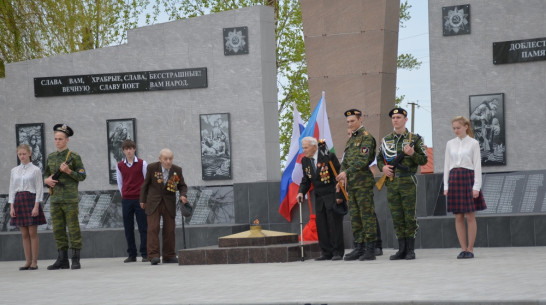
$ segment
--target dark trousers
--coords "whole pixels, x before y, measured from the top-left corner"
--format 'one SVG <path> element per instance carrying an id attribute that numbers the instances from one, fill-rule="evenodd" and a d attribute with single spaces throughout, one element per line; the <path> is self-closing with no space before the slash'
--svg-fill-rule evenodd
<path id="1" fill-rule="evenodd" d="M 340 255 L 342 258 L 344 254 L 343 223 L 343 215 L 337 214 L 331 209 L 327 209 L 325 205 L 325 200 L 333 200 L 335 205 L 335 196 L 331 195 L 323 196 L 317 195 L 315 199 L 316 201 L 316 207 L 321 206 L 316 212 L 316 221 L 319 244 L 323 255 L 329 256 Z"/>
<path id="2" fill-rule="evenodd" d="M 376 220 L 377 238 L 376 242 L 375 243 L 375 247 L 377 248 L 381 248 L 382 250 L 382 244 L 381 233 L 379 224 L 378 219 L 376 214 L 374 214 Z"/>
<path id="3" fill-rule="evenodd" d="M 136 257 L 137 255 L 137 251 L 135 242 L 134 225 L 134 221 L 136 215 L 136 222 L 137 220 L 138 229 L 140 237 L 140 252 L 143 257 L 147 257 L 147 217 L 144 210 L 140 206 L 139 199 L 122 199 L 122 210 L 124 227 L 127 244 L 127 252 L 129 256 Z"/>
<path id="4" fill-rule="evenodd" d="M 159 245 L 160 218 L 163 218 L 162 239 L 162 250 L 161 252 L 163 259 L 176 258 L 175 247 L 175 218 L 168 213 L 163 200 L 157 207 L 155 211 L 150 215 L 147 216 L 148 224 L 148 253 L 149 259 L 156 257 L 160 257 Z"/>

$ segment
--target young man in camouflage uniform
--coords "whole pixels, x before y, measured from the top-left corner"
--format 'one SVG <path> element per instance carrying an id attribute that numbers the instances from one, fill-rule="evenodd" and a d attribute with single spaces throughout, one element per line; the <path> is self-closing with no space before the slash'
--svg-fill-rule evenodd
<path id="1" fill-rule="evenodd" d="M 69 242 L 66 231 L 67 226 L 70 238 L 70 245 L 72 249 L 72 269 L 80 269 L 80 252 L 82 244 L 78 215 L 78 183 L 86 179 L 86 173 L 80 156 L 67 148 L 69 137 L 73 135 L 73 130 L 68 126 L 64 124 L 56 124 L 53 129 L 57 151 L 48 155 L 46 165 L 44 183 L 50 187 L 50 209 L 53 227 L 54 236 L 58 250 L 58 255 L 57 259 L 53 265 L 48 266 L 48 270 L 67 269 L 70 267 L 68 259 L 68 254 Z M 60 174 L 58 178 L 54 177 L 58 170 Z"/>
<path id="2" fill-rule="evenodd" d="M 339 174 L 335 179 L 341 181 L 346 186 L 349 197 L 349 206 L 350 216 L 355 246 L 355 250 L 345 256 L 344 260 L 375 260 L 375 243 L 377 239 L 377 227 L 373 197 L 373 188 L 375 181 L 374 176 L 370 170 L 369 165 L 374 161 L 376 145 L 374 137 L 362 126 L 361 110 L 351 109 L 344 113 L 348 124 L 348 128 L 352 130 L 352 135 L 348 140 L 346 144 L 344 155 Z"/>
<path id="3" fill-rule="evenodd" d="M 394 255 L 390 256 L 391 260 L 407 259 L 408 260 L 415 259 L 414 246 L 416 233 L 418 226 L 415 214 L 416 200 L 416 181 L 415 174 L 419 165 L 423 165 L 427 163 L 427 157 L 423 139 L 419 135 L 410 133 L 405 126 L 407 120 L 407 111 L 401 108 L 394 108 L 389 113 L 394 129 L 394 131 L 384 137 L 377 156 L 378 166 L 381 171 L 389 178 L 386 179 L 387 193 L 387 198 L 393 221 L 394 228 L 398 241 L 399 249 Z M 397 158 L 397 156 L 401 156 L 400 167 L 395 167 L 391 165 Z"/>

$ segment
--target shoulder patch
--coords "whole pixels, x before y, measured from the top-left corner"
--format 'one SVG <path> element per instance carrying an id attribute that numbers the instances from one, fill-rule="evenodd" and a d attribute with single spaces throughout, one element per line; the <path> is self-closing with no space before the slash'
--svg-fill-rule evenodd
<path id="1" fill-rule="evenodd" d="M 83 175 L 84 173 L 85 175 L 85 171 L 82 167 L 78 172 L 78 173 Z"/>
<path id="2" fill-rule="evenodd" d="M 366 146 L 365 146 L 361 148 L 361 151 L 363 155 L 367 155 L 369 153 L 370 149 Z"/>

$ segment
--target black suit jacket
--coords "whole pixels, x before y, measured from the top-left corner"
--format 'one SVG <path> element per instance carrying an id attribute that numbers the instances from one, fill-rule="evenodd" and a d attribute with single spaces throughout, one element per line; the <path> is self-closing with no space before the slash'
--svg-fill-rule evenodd
<path id="1" fill-rule="evenodd" d="M 336 177 L 329 163 L 330 160 L 339 174 L 340 164 L 335 154 L 324 150 L 319 149 L 317 157 L 317 164 L 316 169 L 314 172 L 310 158 L 304 157 L 302 159 L 302 163 L 303 177 L 299 189 L 299 193 L 306 194 L 313 184 L 315 192 L 315 196 L 326 197 L 332 197 L 330 198 L 322 198 L 325 200 L 316 200 L 315 207 L 316 211 L 319 212 L 325 207 L 327 209 L 332 209 L 336 198 L 343 198 L 341 193 L 336 193 Z"/>
<path id="2" fill-rule="evenodd" d="M 153 214 L 159 204 L 163 200 L 169 214 L 174 218 L 176 215 L 176 191 L 174 192 L 167 189 L 169 183 L 163 184 L 162 167 L 160 162 L 155 162 L 148 165 L 145 179 L 141 188 L 140 197 L 140 202 L 146 204 L 145 209 L 145 213 L 149 215 Z M 174 187 L 180 192 L 180 196 L 187 196 L 187 186 L 184 181 L 182 170 L 179 166 L 173 165 L 169 171 L 169 181 L 176 174 L 180 180 Z"/>

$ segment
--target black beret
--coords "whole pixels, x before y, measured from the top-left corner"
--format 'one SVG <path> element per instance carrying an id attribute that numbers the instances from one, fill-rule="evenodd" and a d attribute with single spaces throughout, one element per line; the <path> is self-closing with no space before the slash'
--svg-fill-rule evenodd
<path id="1" fill-rule="evenodd" d="M 397 107 L 397 108 L 392 109 L 389 113 L 389 117 L 392 117 L 393 114 L 403 114 L 405 118 L 406 116 L 407 118 L 407 111 L 405 109 Z"/>
<path id="2" fill-rule="evenodd" d="M 356 109 L 351 109 L 346 111 L 345 111 L 344 115 L 347 117 L 353 115 L 360 115 L 363 113 L 360 110 Z"/>
<path id="3" fill-rule="evenodd" d="M 64 124 L 56 124 L 53 128 L 53 130 L 54 132 L 59 131 L 64 133 L 69 137 L 71 137 L 74 133 L 73 131 L 68 125 Z"/>

